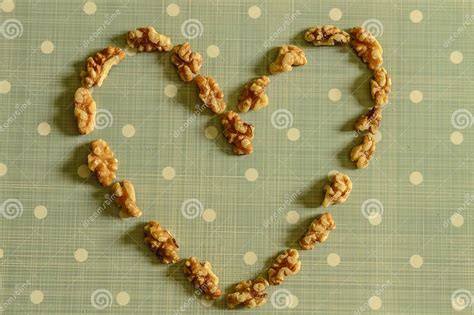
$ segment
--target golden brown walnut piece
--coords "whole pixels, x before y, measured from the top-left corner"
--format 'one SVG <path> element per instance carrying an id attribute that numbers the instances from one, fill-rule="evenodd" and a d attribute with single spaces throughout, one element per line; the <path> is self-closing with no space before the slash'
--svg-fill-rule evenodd
<path id="1" fill-rule="evenodd" d="M 378 130 L 380 126 L 382 118 L 382 108 L 379 106 L 374 106 L 374 107 L 370 109 L 368 113 L 359 117 L 354 126 L 354 130 L 358 132 L 360 132 L 369 131 L 370 133 L 375 134 Z"/>
<path id="2" fill-rule="evenodd" d="M 115 183 L 112 187 L 112 191 L 115 198 L 117 205 L 129 216 L 135 217 L 139 217 L 142 215 L 142 211 L 138 207 L 136 203 L 136 198 L 135 191 L 134 187 L 130 181 L 124 180 L 125 181 Z"/>
<path id="3" fill-rule="evenodd" d="M 170 232 L 162 227 L 157 221 L 151 220 L 146 224 L 144 228 L 145 238 L 145 242 L 150 248 L 163 262 L 167 264 L 171 264 L 175 263 L 179 260 L 178 251 L 179 247 L 175 239 Z"/>
<path id="4" fill-rule="evenodd" d="M 327 207 L 333 204 L 337 204 L 345 202 L 349 196 L 352 190 L 352 183 L 350 179 L 347 175 L 340 173 L 336 173 L 332 178 L 330 184 L 324 187 L 325 193 L 325 197 L 323 201 L 323 207 Z"/>
<path id="5" fill-rule="evenodd" d="M 295 249 L 288 249 L 281 253 L 276 259 L 276 260 L 269 269 L 268 274 L 270 284 L 275 285 L 280 285 L 284 280 L 287 276 L 295 274 L 299 272 L 301 268 L 301 262 L 299 259 L 299 252 Z"/>
<path id="6" fill-rule="evenodd" d="M 220 297 L 222 293 L 218 285 L 219 284 L 219 280 L 212 270 L 211 264 L 207 261 L 203 263 L 199 262 L 196 257 L 191 257 L 185 261 L 183 270 L 185 275 L 189 281 L 193 284 L 194 288 L 199 290 L 203 294 L 206 299 L 210 300 L 214 300 Z"/>
<path id="7" fill-rule="evenodd" d="M 383 50 L 381 46 L 375 37 L 368 31 L 361 27 L 354 27 L 351 31 L 351 44 L 353 48 L 356 52 L 359 57 L 365 62 L 372 71 L 379 67 L 383 64 Z"/>
<path id="8" fill-rule="evenodd" d="M 270 64 L 269 71 L 273 74 L 292 71 L 293 66 L 298 66 L 305 65 L 307 62 L 304 51 L 300 48 L 296 46 L 292 45 L 285 45 L 281 47 L 280 46 L 276 60 Z"/>
<path id="9" fill-rule="evenodd" d="M 86 70 L 81 71 L 82 86 L 86 88 L 90 88 L 96 85 L 100 87 L 107 76 L 112 66 L 117 65 L 125 58 L 125 54 L 120 48 L 116 47 L 108 47 L 97 53 L 93 56 L 86 59 Z"/>
<path id="10" fill-rule="evenodd" d="M 391 78 L 388 74 L 385 68 L 381 67 L 374 70 L 373 77 L 371 81 L 371 87 L 370 89 L 372 98 L 375 102 L 375 106 L 382 106 L 387 104 L 389 99 L 389 94 L 391 91 L 391 87 L 392 83 Z"/>
<path id="11" fill-rule="evenodd" d="M 304 237 L 300 241 L 300 247 L 306 250 L 313 249 L 317 242 L 322 243 L 328 238 L 330 230 L 335 230 L 336 226 L 332 216 L 329 212 L 326 212 L 314 220 L 313 220 L 308 229 Z"/>
<path id="12" fill-rule="evenodd" d="M 203 59 L 201 55 L 197 52 L 193 52 L 189 43 L 186 42 L 181 45 L 177 45 L 172 49 L 173 54 L 171 57 L 172 62 L 176 67 L 181 80 L 185 82 L 189 82 L 193 80 L 194 76 L 198 73 L 203 63 Z"/>
<path id="13" fill-rule="evenodd" d="M 151 25 L 147 27 L 142 27 L 135 30 L 129 31 L 127 35 L 127 43 L 129 47 L 135 49 L 140 52 L 167 51 L 171 50 L 172 46 L 170 38 L 157 32 Z"/>
<path id="14" fill-rule="evenodd" d="M 227 295 L 227 304 L 228 308 L 233 309 L 239 305 L 243 305 L 250 309 L 261 306 L 266 303 L 266 299 L 267 295 L 265 292 L 265 290 L 269 285 L 268 281 L 261 277 L 259 277 L 256 279 L 239 282 L 235 287 L 235 292 Z"/>
<path id="15" fill-rule="evenodd" d="M 368 134 L 363 136 L 362 143 L 356 146 L 351 150 L 350 157 L 351 161 L 356 162 L 356 166 L 360 169 L 365 168 L 369 165 L 369 162 L 372 158 L 376 148 L 375 139 L 372 134 Z"/>
<path id="16" fill-rule="evenodd" d="M 74 106 L 75 104 L 74 113 L 76 118 L 79 131 L 82 134 L 88 134 L 92 132 L 95 127 L 96 111 L 96 103 L 93 98 L 90 90 L 82 87 L 76 90 L 74 100 Z"/>
<path id="17" fill-rule="evenodd" d="M 218 114 L 223 113 L 226 107 L 226 104 L 224 100 L 224 95 L 221 90 L 219 85 L 211 76 L 206 76 L 198 75 L 195 79 L 196 84 L 199 90 L 199 96 L 203 103 L 215 113 Z"/>
<path id="18" fill-rule="evenodd" d="M 305 41 L 311 43 L 315 46 L 331 46 L 339 44 L 347 44 L 350 42 L 350 38 L 349 34 L 337 27 L 332 25 L 326 25 L 322 26 L 316 26 L 308 29 L 305 33 L 304 37 Z"/>
<path id="19" fill-rule="evenodd" d="M 269 85 L 270 79 L 266 76 L 262 76 L 246 84 L 240 95 L 238 107 L 241 112 L 246 112 L 251 109 L 257 111 L 267 106 L 268 104 L 268 97 L 265 93 L 265 88 Z"/>
<path id="20" fill-rule="evenodd" d="M 113 152 L 105 141 L 101 139 L 97 139 L 91 143 L 91 151 L 88 156 L 88 166 L 91 171 L 95 173 L 99 181 L 102 185 L 106 187 L 112 184 L 116 177 L 116 172 L 118 168 L 118 160 L 114 156 Z"/>
<path id="21" fill-rule="evenodd" d="M 229 111 L 221 115 L 221 123 L 224 129 L 224 135 L 229 143 L 234 145 L 233 152 L 238 155 L 244 155 L 253 153 L 253 146 L 251 142 L 254 136 L 254 126 L 245 122 L 241 120 L 240 116 L 235 112 Z"/>

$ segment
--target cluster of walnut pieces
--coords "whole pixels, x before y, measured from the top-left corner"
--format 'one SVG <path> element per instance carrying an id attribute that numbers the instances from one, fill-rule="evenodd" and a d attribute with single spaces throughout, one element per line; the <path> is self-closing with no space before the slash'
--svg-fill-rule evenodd
<path id="1" fill-rule="evenodd" d="M 98 139 L 91 143 L 91 151 L 88 156 L 88 166 L 90 170 L 96 174 L 98 180 L 102 185 L 106 187 L 110 186 L 116 177 L 116 172 L 118 168 L 118 160 L 114 157 L 114 153 L 106 142 L 102 139 Z"/>
<path id="2" fill-rule="evenodd" d="M 219 84 L 210 76 L 197 75 L 195 79 L 195 82 L 199 90 L 199 97 L 206 106 L 211 109 L 214 113 L 218 114 L 223 113 L 226 107 L 226 104 L 224 100 L 224 95 L 220 88 Z"/>
<path id="3" fill-rule="evenodd" d="M 151 25 L 147 27 L 142 27 L 128 32 L 127 37 L 127 43 L 130 48 L 135 49 L 140 52 L 168 51 L 172 49 L 171 39 L 168 37 L 157 32 Z"/>
<path id="4" fill-rule="evenodd" d="M 302 249 L 308 250 L 314 248 L 317 242 L 322 243 L 328 238 L 330 231 L 335 229 L 336 227 L 334 220 L 332 216 L 329 212 L 326 212 L 314 220 L 313 220 L 304 236 L 300 241 L 300 245 Z"/>
<path id="5" fill-rule="evenodd" d="M 191 257 L 185 261 L 183 270 L 184 274 L 188 280 L 193 284 L 194 288 L 200 290 L 206 299 L 210 300 L 214 300 L 220 297 L 222 293 L 221 289 L 219 287 L 219 279 L 212 270 L 211 264 L 207 261 L 203 263 L 199 262 L 196 257 Z"/>
<path id="6" fill-rule="evenodd" d="M 374 107 L 370 109 L 368 113 L 361 116 L 359 118 L 356 122 L 354 126 L 354 128 L 357 132 L 361 132 L 368 131 L 372 134 L 375 134 L 379 129 L 381 123 L 382 117 L 382 107 L 378 106 L 374 106 Z"/>
<path id="7" fill-rule="evenodd" d="M 351 31 L 351 44 L 353 48 L 357 54 L 368 66 L 371 70 L 375 70 L 383 64 L 383 50 L 381 46 L 375 37 L 368 31 L 361 27 L 354 27 Z"/>
<path id="8" fill-rule="evenodd" d="M 349 34 L 337 27 L 332 25 L 325 25 L 323 26 L 316 26 L 308 29 L 305 33 L 304 37 L 305 41 L 311 43 L 315 46 L 325 46 L 344 45 L 350 43 L 350 38 Z"/>
<path id="9" fill-rule="evenodd" d="M 258 111 L 268 105 L 268 97 L 265 93 L 265 89 L 270 82 L 270 79 L 266 76 L 262 76 L 246 84 L 239 97 L 239 102 L 238 107 L 241 112 L 246 112 L 250 110 Z"/>
<path id="10" fill-rule="evenodd" d="M 139 217 L 142 215 L 142 211 L 138 207 L 136 203 L 136 199 L 135 190 L 133 184 L 127 180 L 123 180 L 125 181 L 115 183 L 111 189 L 116 202 L 119 207 L 123 210 L 126 215 L 133 217 Z"/>
<path id="11" fill-rule="evenodd" d="M 323 207 L 327 207 L 333 204 L 339 204 L 345 202 L 349 196 L 352 190 L 352 183 L 350 179 L 347 175 L 340 173 L 336 173 L 331 179 L 331 183 L 324 187 L 325 192 L 325 196 L 323 202 Z"/>
<path id="12" fill-rule="evenodd" d="M 119 64 L 126 56 L 122 49 L 115 47 L 107 47 L 93 56 L 86 59 L 86 70 L 81 71 L 82 85 L 85 88 L 90 88 L 94 86 L 100 87 L 107 76 L 112 66 Z"/>
<path id="13" fill-rule="evenodd" d="M 235 286 L 235 292 L 227 295 L 226 299 L 228 308 L 233 309 L 240 305 L 244 305 L 246 307 L 251 309 L 265 304 L 266 302 L 267 295 L 265 291 L 269 284 L 267 280 L 261 277 L 252 280 L 242 281 Z"/>
<path id="14" fill-rule="evenodd" d="M 376 148 L 376 143 L 375 138 L 371 133 L 364 135 L 362 139 L 362 143 L 356 146 L 351 150 L 350 157 L 351 161 L 355 162 L 357 167 L 361 169 L 366 168 L 369 164 L 369 162 L 372 158 Z"/>
<path id="15" fill-rule="evenodd" d="M 295 274 L 299 272 L 301 268 L 301 262 L 299 259 L 299 252 L 295 249 L 288 249 L 281 253 L 276 259 L 268 271 L 268 275 L 270 284 L 275 285 L 280 285 L 284 280 L 287 276 Z"/>
<path id="16" fill-rule="evenodd" d="M 254 137 L 254 126 L 243 121 L 237 112 L 229 111 L 221 115 L 221 123 L 224 129 L 223 133 L 229 143 L 233 145 L 233 150 L 235 154 L 240 155 L 245 155 L 253 153 L 253 146 L 251 141 Z"/>
<path id="17" fill-rule="evenodd" d="M 381 67 L 374 70 L 373 74 L 373 78 L 370 84 L 370 90 L 373 101 L 374 99 L 375 106 L 383 106 L 387 104 L 389 99 L 389 94 L 391 90 L 392 81 L 385 68 Z"/>
<path id="18" fill-rule="evenodd" d="M 304 51 L 300 48 L 296 46 L 292 45 L 285 45 L 281 47 L 280 46 L 276 60 L 270 64 L 269 69 L 270 73 L 275 74 L 292 71 L 293 66 L 301 66 L 306 64 L 307 62 Z"/>
<path id="19" fill-rule="evenodd" d="M 157 221 L 151 220 L 145 225 L 144 230 L 145 238 L 145 242 L 156 255 L 166 264 L 171 264 L 175 263 L 179 261 L 178 251 L 179 247 L 175 239 L 170 232 L 162 227 Z"/>
<path id="20" fill-rule="evenodd" d="M 76 119 L 79 131 L 82 134 L 88 134 L 92 132 L 95 127 L 96 107 L 96 103 L 92 96 L 91 90 L 86 88 L 81 87 L 76 90 L 74 98 L 74 106 L 75 104 L 74 112 Z"/>
<path id="21" fill-rule="evenodd" d="M 198 73 L 203 63 L 203 59 L 201 55 L 197 52 L 193 52 L 189 43 L 186 42 L 180 45 L 176 45 L 172 50 L 171 62 L 176 66 L 180 79 L 185 82 L 189 82 L 193 80 L 194 76 Z"/>

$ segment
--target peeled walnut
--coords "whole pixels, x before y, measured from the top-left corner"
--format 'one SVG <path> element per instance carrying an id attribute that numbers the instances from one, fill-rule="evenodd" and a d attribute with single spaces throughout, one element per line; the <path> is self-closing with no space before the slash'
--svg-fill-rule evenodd
<path id="1" fill-rule="evenodd" d="M 267 106 L 268 104 L 268 97 L 265 93 L 265 87 L 269 84 L 270 80 L 267 76 L 262 76 L 246 84 L 240 95 L 238 107 L 241 112 L 246 112 L 251 109 L 257 111 Z"/>
<path id="2" fill-rule="evenodd" d="M 203 294 L 206 299 L 210 300 L 214 300 L 220 297 L 222 293 L 218 285 L 219 284 L 219 280 L 212 270 L 211 264 L 207 261 L 203 263 L 199 262 L 196 257 L 191 257 L 186 260 L 183 270 L 185 275 L 189 281 L 193 284 L 194 288 L 200 290 Z"/>
<path id="3" fill-rule="evenodd" d="M 292 275 L 298 273 L 301 267 L 301 262 L 299 259 L 299 252 L 295 249 L 287 249 L 277 257 L 275 262 L 273 263 L 268 272 L 269 280 L 270 284 L 275 285 L 280 285 L 287 276 Z"/>
<path id="4" fill-rule="evenodd" d="M 370 133 L 375 134 L 379 128 L 381 123 L 382 117 L 382 108 L 379 106 L 373 106 L 368 113 L 359 117 L 354 126 L 354 130 L 360 132 L 367 131 L 367 129 Z"/>
<path id="5" fill-rule="evenodd" d="M 301 247 L 306 250 L 313 249 L 317 242 L 322 243 L 327 239 L 330 231 L 335 229 L 336 227 L 335 223 L 332 216 L 329 212 L 326 212 L 314 220 L 313 220 L 308 229 L 304 237 L 299 242 Z"/>
<path id="6" fill-rule="evenodd" d="M 339 44 L 347 44 L 350 42 L 350 38 L 349 34 L 335 26 L 331 25 L 326 25 L 322 26 L 316 26 L 308 29 L 305 33 L 304 37 L 305 41 L 311 43 L 315 46 L 331 46 Z"/>
<path id="7" fill-rule="evenodd" d="M 361 27 L 354 27 L 351 31 L 351 44 L 353 48 L 356 52 L 359 57 L 365 62 L 372 71 L 379 67 L 383 64 L 383 50 L 381 46 L 375 37 L 368 31 Z"/>
<path id="8" fill-rule="evenodd" d="M 92 97 L 92 92 L 88 89 L 80 87 L 76 90 L 74 100 L 74 106 L 75 104 L 74 112 L 76 119 L 79 131 L 82 134 L 88 134 L 92 132 L 95 127 L 96 107 L 96 103 Z"/>
<path id="9" fill-rule="evenodd" d="M 374 70 L 373 77 L 371 81 L 370 88 L 371 96 L 375 103 L 375 106 L 382 106 L 387 104 L 389 99 L 389 94 L 391 90 L 392 81 L 385 68 L 381 67 Z"/>
<path id="10" fill-rule="evenodd" d="M 96 85 L 100 87 L 107 76 L 112 66 L 119 64 L 125 57 L 125 53 L 121 49 L 117 47 L 108 47 L 97 53 L 93 56 L 86 59 L 86 70 L 81 71 L 82 86 L 86 88 L 90 88 Z"/>
<path id="11" fill-rule="evenodd" d="M 186 42 L 181 45 L 177 45 L 172 49 L 173 54 L 171 58 L 172 63 L 176 66 L 178 73 L 182 81 L 187 82 L 192 81 L 194 77 L 199 71 L 203 63 L 203 59 L 201 55 L 196 52 L 192 52 L 190 44 Z"/>
<path id="12" fill-rule="evenodd" d="M 276 60 L 272 63 L 271 63 L 269 67 L 269 71 L 273 74 L 292 71 L 293 66 L 298 66 L 305 65 L 307 62 L 304 52 L 301 48 L 293 45 L 285 45 L 281 47 L 280 46 Z"/>
<path id="13" fill-rule="evenodd" d="M 232 111 L 229 111 L 221 115 L 221 123 L 224 129 L 224 135 L 229 143 L 234 145 L 233 149 L 235 154 L 240 155 L 244 155 L 253 153 L 253 146 L 251 142 L 254 136 L 254 126 L 245 122 L 241 120 L 240 116 L 236 113 Z"/>
<path id="14" fill-rule="evenodd" d="M 219 85 L 211 76 L 206 76 L 198 75 L 195 79 L 196 84 L 199 90 L 199 96 L 203 103 L 215 113 L 218 114 L 222 113 L 226 109 L 226 104 L 224 100 L 224 95 L 221 90 Z"/>
<path id="15" fill-rule="evenodd" d="M 130 48 L 136 49 L 140 52 L 166 51 L 171 50 L 172 46 L 170 38 L 157 32 L 151 25 L 147 27 L 142 27 L 135 30 L 129 31 L 127 35 L 127 43 Z"/>
<path id="16" fill-rule="evenodd" d="M 106 187 L 112 184 L 116 177 L 116 172 L 118 168 L 118 160 L 114 156 L 113 152 L 105 141 L 101 139 L 97 139 L 91 143 L 91 151 L 88 157 L 88 166 L 91 171 L 95 173 L 99 181 L 102 185 Z"/>
<path id="17" fill-rule="evenodd" d="M 372 134 L 368 134 L 363 136 L 362 143 L 356 146 L 351 150 L 350 157 L 351 161 L 356 162 L 356 166 L 360 169 L 368 167 L 369 162 L 372 158 L 376 148 L 375 139 Z"/>
<path id="18" fill-rule="evenodd" d="M 115 200 L 117 204 L 127 215 L 134 217 L 139 217 L 142 215 L 142 211 L 138 207 L 136 203 L 136 197 L 134 187 L 130 181 L 124 180 L 125 181 L 115 183 L 112 187 L 113 196 L 117 199 Z"/>
<path id="19" fill-rule="evenodd" d="M 325 197 L 323 201 L 323 207 L 327 207 L 333 204 L 339 204 L 345 202 L 349 196 L 352 190 L 352 183 L 350 179 L 346 174 L 338 173 L 332 177 L 330 185 L 326 185 L 324 188 L 325 192 Z"/>
<path id="20" fill-rule="evenodd" d="M 232 309 L 236 307 L 241 304 L 251 309 L 265 304 L 267 295 L 265 292 L 265 290 L 269 285 L 268 281 L 261 277 L 256 278 L 258 279 L 243 281 L 235 286 L 235 292 L 227 295 L 227 304 L 228 308 Z"/>
<path id="21" fill-rule="evenodd" d="M 166 264 L 171 264 L 175 263 L 180 260 L 177 252 L 179 247 L 176 241 L 170 232 L 162 227 L 157 221 L 151 220 L 146 224 L 144 228 L 145 238 L 145 242 L 156 255 Z"/>

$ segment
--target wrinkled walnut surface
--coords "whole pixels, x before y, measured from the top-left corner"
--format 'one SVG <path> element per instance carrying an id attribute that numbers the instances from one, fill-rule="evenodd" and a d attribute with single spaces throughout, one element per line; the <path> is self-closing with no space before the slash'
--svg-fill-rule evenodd
<path id="1" fill-rule="evenodd" d="M 355 122 L 354 129 L 355 131 L 360 132 L 368 131 L 372 134 L 375 134 L 378 130 L 380 126 L 382 118 L 382 108 L 379 106 L 374 106 L 374 107 L 370 109 L 368 113 L 359 117 L 359 119 Z"/>
<path id="2" fill-rule="evenodd" d="M 246 84 L 240 95 L 238 107 L 241 112 L 246 112 L 250 110 L 258 111 L 268 105 L 268 97 L 265 93 L 265 88 L 269 85 L 270 79 L 266 76 L 262 76 Z"/>
<path id="3" fill-rule="evenodd" d="M 300 48 L 296 46 L 292 45 L 285 45 L 281 47 L 280 46 L 276 60 L 270 64 L 269 69 L 270 73 L 275 74 L 292 71 L 293 66 L 298 66 L 305 65 L 307 62 L 304 51 Z"/>
<path id="4" fill-rule="evenodd" d="M 178 251 L 179 247 L 175 239 L 170 232 L 162 227 L 157 221 L 151 220 L 145 225 L 144 230 L 145 238 L 145 242 L 150 248 L 163 262 L 167 264 L 171 264 L 175 263 L 179 260 Z"/>
<path id="5" fill-rule="evenodd" d="M 357 54 L 362 60 L 365 64 L 366 63 L 371 70 L 374 70 L 379 67 L 383 64 L 383 50 L 381 46 L 375 37 L 368 31 L 361 27 L 354 27 L 351 31 L 351 45 Z"/>
<path id="6" fill-rule="evenodd" d="M 91 151 L 88 156 L 88 166 L 90 170 L 96 174 L 98 180 L 102 185 L 106 187 L 112 184 L 116 177 L 116 172 L 118 168 L 118 160 L 114 156 L 113 152 L 105 141 L 101 139 L 97 139 L 91 143 Z"/>
<path id="7" fill-rule="evenodd" d="M 332 216 L 329 212 L 326 212 L 314 220 L 313 220 L 308 229 L 304 237 L 300 241 L 300 245 L 303 249 L 308 250 L 314 248 L 317 242 L 322 243 L 328 238 L 330 230 L 335 230 L 336 226 Z"/>
<path id="8" fill-rule="evenodd" d="M 134 187 L 130 181 L 124 180 L 125 181 L 115 183 L 112 187 L 112 192 L 116 198 L 115 200 L 118 206 L 128 215 L 134 217 L 139 217 L 142 215 L 142 211 L 138 207 L 136 203 L 136 198 L 135 191 Z"/>
<path id="9" fill-rule="evenodd" d="M 207 261 L 203 263 L 199 262 L 196 257 L 191 257 L 186 260 L 184 266 L 183 271 L 188 280 L 193 284 L 194 288 L 200 290 L 203 294 L 206 299 L 210 300 L 214 300 L 221 296 L 222 292 L 219 286 L 219 280 L 212 270 L 211 264 Z"/>
<path id="10" fill-rule="evenodd" d="M 86 60 L 86 70 L 81 71 L 82 86 L 86 88 L 90 88 L 97 85 L 99 88 L 107 76 L 112 66 L 117 65 L 125 58 L 125 54 L 120 48 L 116 47 L 108 47 L 97 53 L 92 57 L 88 57 Z"/>
<path id="11" fill-rule="evenodd" d="M 325 193 L 325 197 L 323 201 L 323 207 L 327 207 L 333 204 L 339 204 L 345 202 L 349 196 L 352 190 L 352 183 L 350 179 L 347 175 L 340 173 L 336 173 L 331 179 L 331 184 L 324 186 Z"/>
<path id="12" fill-rule="evenodd" d="M 356 146 L 351 150 L 350 157 L 351 161 L 355 162 L 358 169 L 366 168 L 369 164 L 369 162 L 372 158 L 376 148 L 376 144 L 374 136 L 372 134 L 368 134 L 363 136 L 362 143 Z"/>
<path id="13" fill-rule="evenodd" d="M 92 132 L 95 127 L 96 111 L 96 103 L 92 96 L 91 90 L 81 87 L 76 90 L 74 100 L 74 106 L 75 104 L 74 112 L 76 119 L 79 131 L 82 134 L 88 134 Z"/>
<path id="14" fill-rule="evenodd" d="M 240 305 L 243 305 L 250 309 L 261 306 L 266 303 L 266 299 L 267 295 L 265 291 L 269 284 L 267 280 L 261 277 L 251 280 L 243 281 L 239 283 L 235 286 L 234 293 L 228 294 L 226 299 L 228 308 L 232 309 Z"/>
<path id="15" fill-rule="evenodd" d="M 374 70 L 373 74 L 373 78 L 370 84 L 370 90 L 373 101 L 374 99 L 375 106 L 382 106 L 387 104 L 389 100 L 389 94 L 391 91 L 392 80 L 391 79 L 385 68 L 381 67 Z"/>
<path id="16" fill-rule="evenodd" d="M 195 77 L 195 82 L 199 90 L 199 97 L 206 106 L 211 109 L 214 113 L 218 114 L 223 113 L 226 107 L 226 104 L 224 100 L 224 95 L 220 88 L 219 84 L 210 76 L 205 76 L 199 75 Z"/>
<path id="17" fill-rule="evenodd" d="M 221 115 L 221 123 L 224 129 L 224 135 L 229 143 L 233 145 L 233 149 L 235 154 L 240 155 L 251 154 L 253 151 L 253 146 L 251 141 L 254 136 L 254 126 L 243 121 L 238 114 L 232 111 L 229 111 Z"/>
<path id="18" fill-rule="evenodd" d="M 176 67 L 181 80 L 185 82 L 189 82 L 193 80 L 194 76 L 198 73 L 203 63 L 203 59 L 201 55 L 197 52 L 193 52 L 189 43 L 187 41 L 181 45 L 177 45 L 173 47 L 171 59 L 172 62 Z"/>
<path id="19" fill-rule="evenodd" d="M 268 271 L 268 275 L 270 284 L 275 285 L 280 285 L 284 280 L 287 276 L 295 274 L 299 272 L 301 267 L 301 262 L 299 259 L 299 252 L 295 249 L 288 249 L 281 253 L 276 259 Z"/>
<path id="20" fill-rule="evenodd" d="M 142 27 L 128 32 L 127 37 L 127 43 L 130 48 L 135 49 L 140 52 L 166 51 L 171 50 L 172 46 L 170 38 L 157 32 L 151 25 L 147 27 Z"/>
<path id="21" fill-rule="evenodd" d="M 349 34 L 339 28 L 332 25 L 326 25 L 322 26 L 316 26 L 308 29 L 305 33 L 304 37 L 305 41 L 309 42 L 316 46 L 331 46 L 341 44 L 347 44 L 350 42 L 350 38 Z"/>

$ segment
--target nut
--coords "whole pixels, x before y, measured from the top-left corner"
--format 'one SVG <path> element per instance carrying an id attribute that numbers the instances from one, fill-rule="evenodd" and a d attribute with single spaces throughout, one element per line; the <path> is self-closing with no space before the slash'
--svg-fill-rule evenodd
<path id="1" fill-rule="evenodd" d="M 331 25 L 326 25 L 322 26 L 316 26 L 308 29 L 305 33 L 304 37 L 305 41 L 311 43 L 315 46 L 332 46 L 340 44 L 347 44 L 350 42 L 350 38 L 349 34 L 335 26 Z"/>
<path id="2" fill-rule="evenodd" d="M 301 48 L 293 45 L 285 45 L 281 47 L 280 46 L 276 60 L 272 63 L 271 63 L 269 67 L 269 71 L 273 74 L 292 71 L 292 66 L 298 66 L 305 65 L 307 62 L 304 52 Z"/>
<path id="3" fill-rule="evenodd" d="M 238 107 L 241 112 L 246 112 L 251 109 L 257 111 L 267 106 L 268 104 L 268 97 L 265 93 L 265 87 L 269 84 L 270 80 L 267 76 L 262 76 L 246 84 L 239 97 L 239 102 Z"/>
<path id="4" fill-rule="evenodd" d="M 179 75 L 182 81 L 187 82 L 192 81 L 194 77 L 199 71 L 203 63 L 203 59 L 201 55 L 196 52 L 192 52 L 190 44 L 186 42 L 181 45 L 177 45 L 172 49 L 173 54 L 171 57 L 171 61 L 176 67 Z"/>
<path id="5" fill-rule="evenodd" d="M 79 131 L 82 134 L 88 134 L 92 132 L 95 127 L 96 107 L 96 103 L 92 96 L 91 90 L 81 87 L 76 90 L 74 100 L 74 106 L 75 104 L 74 112 L 76 119 Z"/>
<path id="6" fill-rule="evenodd" d="M 221 90 L 219 85 L 212 77 L 199 75 L 194 79 L 199 90 L 199 97 L 206 106 L 211 109 L 214 113 L 218 114 L 223 113 L 226 107 L 226 104 L 224 100 L 224 95 Z"/>
<path id="7" fill-rule="evenodd" d="M 116 172 L 118 168 L 118 160 L 114 158 L 114 154 L 113 152 L 105 141 L 101 139 L 97 139 L 91 143 L 91 151 L 88 156 L 88 166 L 91 171 L 95 173 L 99 181 L 102 185 L 106 187 L 112 184 L 116 177 Z"/>
<path id="8" fill-rule="evenodd" d="M 253 146 L 251 142 L 254 136 L 254 126 L 245 122 L 241 120 L 240 116 L 235 112 L 229 111 L 221 115 L 221 123 L 224 129 L 224 135 L 229 143 L 234 145 L 233 152 L 238 155 L 244 155 L 253 153 Z"/>
<path id="9" fill-rule="evenodd" d="M 86 70 L 81 71 L 82 86 L 86 88 L 90 88 L 97 85 L 99 88 L 107 76 L 112 66 L 119 64 L 126 56 L 124 52 L 120 48 L 116 47 L 108 47 L 97 53 L 93 56 L 86 59 Z"/>
<path id="10" fill-rule="evenodd" d="M 175 239 L 170 232 L 162 227 L 157 221 L 151 220 L 146 224 L 144 228 L 145 238 L 145 242 L 156 255 L 166 264 L 171 264 L 175 263 L 180 260 L 177 252 L 179 247 Z"/>
<path id="11" fill-rule="evenodd" d="M 269 285 L 268 281 L 262 277 L 258 277 L 257 279 L 242 281 L 235 286 L 235 292 L 227 295 L 227 304 L 228 308 L 232 309 L 236 307 L 241 304 L 251 309 L 265 304 L 267 295 L 265 292 L 265 290 Z"/>
<path id="12" fill-rule="evenodd" d="M 365 168 L 369 165 L 369 162 L 372 158 L 376 148 L 375 139 L 372 134 L 368 134 L 363 136 L 362 143 L 356 146 L 351 150 L 350 157 L 351 161 L 356 162 L 356 166 L 360 169 Z"/>
<path id="13" fill-rule="evenodd" d="M 203 263 L 199 262 L 196 257 L 191 257 L 185 261 L 183 270 L 185 275 L 189 281 L 193 284 L 194 288 L 199 290 L 203 294 L 206 299 L 210 300 L 214 300 L 221 296 L 222 292 L 218 285 L 219 284 L 219 280 L 212 270 L 211 264 L 207 261 Z"/>
<path id="14" fill-rule="evenodd" d="M 123 209 L 126 214 L 133 217 L 139 217 L 142 215 L 142 211 L 138 207 L 136 203 L 136 197 L 134 187 L 130 181 L 124 180 L 125 181 L 115 183 L 112 187 L 112 191 L 116 199 L 115 199 L 118 206 Z"/>
<path id="15" fill-rule="evenodd" d="M 374 107 L 370 109 L 368 113 L 359 117 L 354 126 L 354 130 L 358 132 L 363 132 L 368 130 L 370 133 L 375 134 L 378 130 L 380 126 L 382 118 L 382 108 L 379 106 L 374 106 Z"/>
<path id="16" fill-rule="evenodd" d="M 356 52 L 359 57 L 365 62 L 372 71 L 379 67 L 383 64 L 383 50 L 381 46 L 375 37 L 368 31 L 361 27 L 354 27 L 351 31 L 351 44 L 353 48 Z"/>
<path id="17" fill-rule="evenodd" d="M 280 285 L 287 276 L 292 275 L 298 273 L 301 268 L 301 262 L 299 259 L 299 252 L 295 249 L 288 249 L 281 253 L 276 259 L 276 260 L 269 269 L 268 274 L 270 284 L 275 285 Z"/>
<path id="18" fill-rule="evenodd" d="M 135 49 L 140 52 L 167 51 L 171 50 L 172 46 L 170 38 L 157 32 L 151 25 L 147 27 L 142 27 L 128 32 L 127 37 L 127 43 L 129 47 Z"/>
<path id="19" fill-rule="evenodd" d="M 327 212 L 314 219 L 308 228 L 308 229 L 304 237 L 300 241 L 300 245 L 303 249 L 308 250 L 314 248 L 317 242 L 322 243 L 328 238 L 330 230 L 335 230 L 336 226 L 332 216 L 329 212 Z"/>
<path id="20" fill-rule="evenodd" d="M 392 83 L 391 78 L 388 74 L 385 68 L 381 67 L 374 70 L 373 77 L 371 81 L 371 85 L 370 90 L 372 98 L 375 102 L 375 106 L 382 106 L 387 104 L 389 100 L 389 94 L 391 91 L 391 87 Z"/>
<path id="21" fill-rule="evenodd" d="M 324 188 L 325 192 L 325 197 L 323 201 L 323 207 L 327 207 L 333 204 L 337 204 L 345 202 L 349 196 L 352 190 L 352 183 L 350 179 L 347 175 L 341 173 L 337 173 L 332 177 L 330 185 L 326 185 Z"/>

